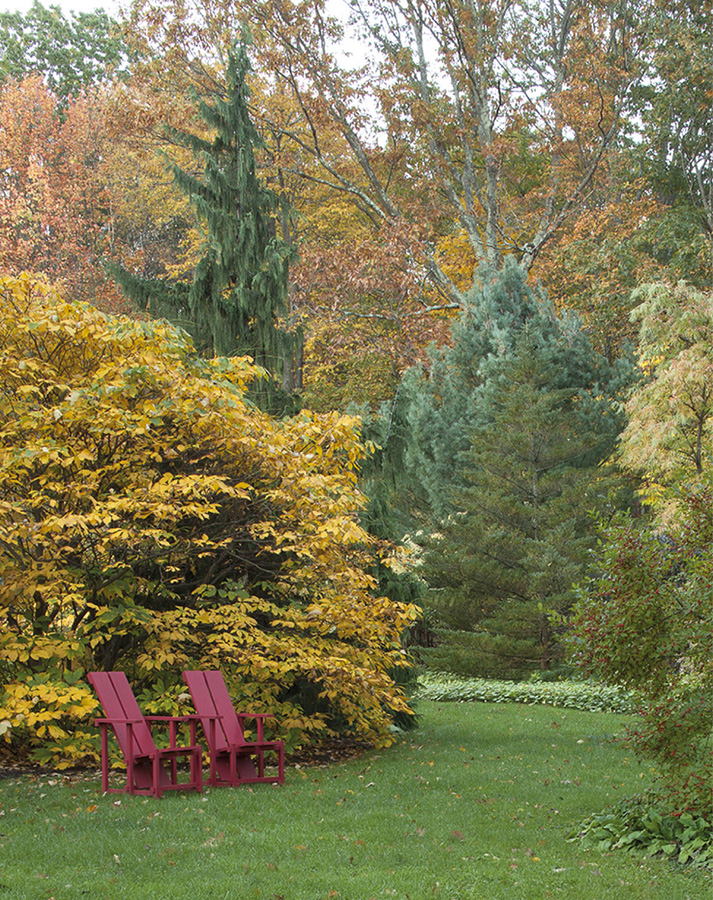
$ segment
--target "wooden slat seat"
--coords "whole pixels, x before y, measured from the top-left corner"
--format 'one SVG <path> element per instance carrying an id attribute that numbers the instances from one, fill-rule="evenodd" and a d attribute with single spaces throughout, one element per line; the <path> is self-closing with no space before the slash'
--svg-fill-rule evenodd
<path id="1" fill-rule="evenodd" d="M 280 741 L 265 741 L 264 736 L 264 719 L 273 717 L 266 714 L 236 713 L 221 671 L 187 671 L 182 674 L 192 697 L 197 716 L 201 722 L 210 759 L 209 784 L 215 786 L 262 782 L 284 783 L 284 743 Z M 246 741 L 243 724 L 247 720 L 256 720 L 256 741 Z M 277 774 L 273 775 L 266 774 L 265 754 L 276 756 Z"/>
<path id="2" fill-rule="evenodd" d="M 197 717 L 143 716 L 124 672 L 91 672 L 86 676 L 96 692 L 106 716 L 95 720 L 101 731 L 102 790 L 106 793 L 145 794 L 158 797 L 166 790 L 202 790 L 202 749 L 196 741 Z M 111 727 L 126 763 L 127 771 L 126 787 L 120 789 L 109 787 L 109 747 L 108 732 Z M 169 748 L 157 748 L 150 727 L 152 723 L 161 723 L 169 727 Z M 183 722 L 190 722 L 190 746 L 180 748 L 176 744 L 176 726 Z M 190 781 L 178 783 L 177 759 L 188 756 L 190 760 Z"/>

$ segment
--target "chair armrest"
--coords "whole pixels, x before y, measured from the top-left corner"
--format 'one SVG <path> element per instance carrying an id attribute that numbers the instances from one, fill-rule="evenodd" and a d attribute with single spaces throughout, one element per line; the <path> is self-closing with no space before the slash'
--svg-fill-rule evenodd
<path id="1" fill-rule="evenodd" d="M 262 743 L 264 740 L 264 719 L 269 718 L 275 718 L 274 714 L 256 713 L 237 713 L 237 717 L 242 727 L 243 720 L 248 719 L 253 719 L 257 720 L 257 739 L 258 743 Z"/>
<path id="2" fill-rule="evenodd" d="M 166 722 L 177 721 L 175 722 L 189 721 L 193 716 L 166 716 L 154 715 L 152 716 L 148 715 L 144 717 L 145 721 Z"/>
<path id="3" fill-rule="evenodd" d="M 139 724 L 145 720 L 142 718 L 120 718 L 95 718 L 94 723 L 97 725 L 109 725 L 117 723 L 120 724 Z"/>

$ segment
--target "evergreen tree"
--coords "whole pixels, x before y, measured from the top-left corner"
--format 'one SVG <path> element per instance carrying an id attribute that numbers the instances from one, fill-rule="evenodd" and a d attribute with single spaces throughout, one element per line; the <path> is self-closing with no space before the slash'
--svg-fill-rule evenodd
<path id="1" fill-rule="evenodd" d="M 512 257 L 498 273 L 483 267 L 479 274 L 479 286 L 471 292 L 451 329 L 452 339 L 450 346 L 429 348 L 429 367 L 407 371 L 402 392 L 408 423 L 408 437 L 404 463 L 411 480 L 410 509 L 421 528 L 450 514 L 454 509 L 454 490 L 464 485 L 458 461 L 469 448 L 473 432 L 489 420 L 483 400 L 484 385 L 491 379 L 504 377 L 502 371 L 526 325 L 532 338 L 536 337 L 548 359 L 550 388 L 580 390 L 579 413 L 613 444 L 624 422 L 614 401 L 622 396 L 632 379 L 633 363 L 625 358 L 612 364 L 595 351 L 575 315 L 558 315 L 542 289 L 527 285 L 526 275 Z"/>
<path id="2" fill-rule="evenodd" d="M 445 347 L 431 345 L 428 367 L 411 369 L 405 375 L 401 392 L 408 424 L 408 438 L 404 464 L 414 480 L 410 501 L 410 511 L 421 526 L 448 513 L 453 508 L 451 495 L 459 455 L 468 448 L 470 435 L 476 423 L 480 422 L 477 391 L 483 380 L 481 365 L 492 355 L 499 356 L 508 352 L 515 336 L 526 321 L 536 314 L 541 295 L 528 286 L 520 268 L 512 258 L 506 260 L 503 268 L 497 275 L 483 267 L 478 274 L 480 285 L 466 297 L 459 316 L 451 326 L 452 344 Z"/>
<path id="3" fill-rule="evenodd" d="M 467 659 L 455 663 L 475 674 L 517 678 L 536 668 L 549 670 L 560 655 L 549 613 L 565 614 L 574 602 L 574 584 L 585 574 L 592 542 L 591 513 L 607 504 L 610 481 L 594 462 L 612 448 L 607 434 L 591 430 L 577 409 L 582 396 L 572 389 L 552 387 L 551 360 L 533 335 L 531 326 L 524 327 L 508 360 L 501 367 L 497 377 L 488 380 L 481 392 L 482 411 L 489 419 L 473 433 L 470 449 L 463 455 L 459 470 L 465 484 L 454 495 L 459 511 L 443 522 L 426 555 L 424 574 L 432 589 L 427 603 L 448 626 L 470 634 L 459 642 L 465 645 Z M 449 652 L 449 669 L 462 653 Z"/>
<path id="4" fill-rule="evenodd" d="M 609 486 L 599 465 L 609 455 L 622 424 L 616 400 L 632 368 L 622 363 L 614 368 L 596 353 L 575 318 L 558 316 L 542 294 L 529 288 L 519 267 L 508 265 L 500 277 L 483 275 L 483 288 L 475 294 L 453 331 L 453 346 L 432 351 L 432 369 L 409 376 L 409 419 L 413 430 L 407 456 L 412 477 L 421 477 L 424 491 L 420 514 L 426 552 L 422 572 L 430 588 L 425 604 L 451 632 L 440 648 L 427 654 L 430 663 L 475 674 L 518 677 L 535 668 L 549 669 L 558 659 L 556 635 L 552 633 L 550 612 L 566 613 L 574 599 L 572 585 L 585 574 L 590 545 L 589 513 L 606 503 Z"/>
<path id="5" fill-rule="evenodd" d="M 201 221 L 207 226 L 208 238 L 204 254 L 196 267 L 192 283 L 186 292 L 137 279 L 129 274 L 115 273 L 125 291 L 151 311 L 169 312 L 172 319 L 189 319 L 189 329 L 205 356 L 249 356 L 272 375 L 281 378 L 286 360 L 292 356 L 293 336 L 281 325 L 287 314 L 288 273 L 292 250 L 276 233 L 276 217 L 282 200 L 261 182 L 256 173 L 255 151 L 263 145 L 248 110 L 249 91 L 246 80 L 250 62 L 243 42 L 229 52 L 224 96 L 216 97 L 212 104 L 202 99 L 198 101 L 200 115 L 216 134 L 212 140 L 171 128 L 171 137 L 203 161 L 204 171 L 200 178 L 167 161 L 177 186 L 188 195 Z M 278 398 L 280 391 L 270 380 L 254 386 L 260 405 L 273 411 L 285 403 Z"/>
<path id="6" fill-rule="evenodd" d="M 370 451 L 360 468 L 359 486 L 368 501 L 361 515 L 361 523 L 368 532 L 380 540 L 398 545 L 410 529 L 411 521 L 408 515 L 406 498 L 409 481 L 403 462 L 406 447 L 407 429 L 403 414 L 404 408 L 398 392 L 393 401 L 382 406 L 377 414 L 366 408 L 358 409 L 362 424 L 360 436 Z M 373 573 L 378 582 L 378 592 L 394 602 L 405 602 L 419 606 L 426 586 L 408 563 L 406 550 L 403 546 L 404 560 L 387 562 L 376 556 Z M 421 644 L 428 640 L 427 623 L 423 616 L 412 625 L 404 640 L 409 644 Z M 414 679 L 416 673 L 405 673 Z"/>

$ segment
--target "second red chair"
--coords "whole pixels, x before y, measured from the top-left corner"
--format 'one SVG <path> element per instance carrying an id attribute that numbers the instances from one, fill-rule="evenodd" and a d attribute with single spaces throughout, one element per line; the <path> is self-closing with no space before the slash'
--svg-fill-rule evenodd
<path id="1" fill-rule="evenodd" d="M 267 714 L 236 713 L 221 671 L 185 671 L 183 677 L 191 694 L 197 716 L 201 722 L 210 759 L 209 785 L 216 786 L 263 782 L 284 783 L 284 743 L 280 741 L 265 741 L 264 736 L 264 719 L 273 717 Z M 256 741 L 245 741 L 243 723 L 247 720 L 256 720 Z M 267 774 L 265 755 L 276 756 L 277 774 Z"/>

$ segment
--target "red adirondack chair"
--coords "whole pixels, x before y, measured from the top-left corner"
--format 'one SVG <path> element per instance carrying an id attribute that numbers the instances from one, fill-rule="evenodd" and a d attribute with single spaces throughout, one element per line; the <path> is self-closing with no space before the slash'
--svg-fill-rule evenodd
<path id="1" fill-rule="evenodd" d="M 106 718 L 99 718 L 94 721 L 101 729 L 102 790 L 106 793 L 146 794 L 160 798 L 164 790 L 202 790 L 202 749 L 196 741 L 197 717 L 143 716 L 124 672 L 91 672 L 86 676 L 94 688 L 106 714 Z M 110 788 L 108 783 L 109 765 L 108 728 L 113 730 L 127 766 L 127 782 L 124 788 Z M 157 748 L 149 725 L 155 722 L 169 725 L 169 748 Z M 190 747 L 176 747 L 176 725 L 186 721 L 190 722 Z M 190 781 L 179 783 L 177 777 L 177 759 L 182 756 L 190 756 Z"/>
<path id="2" fill-rule="evenodd" d="M 197 715 L 202 725 L 210 758 L 209 783 L 213 786 L 235 785 L 245 783 L 268 782 L 283 784 L 284 780 L 284 743 L 280 741 L 264 741 L 264 719 L 273 717 L 266 714 L 237 713 L 230 698 L 222 673 L 218 671 L 185 671 L 183 677 L 191 694 Z M 256 720 L 257 741 L 245 741 L 243 722 L 248 719 Z M 277 755 L 277 775 L 265 775 L 265 754 Z"/>

